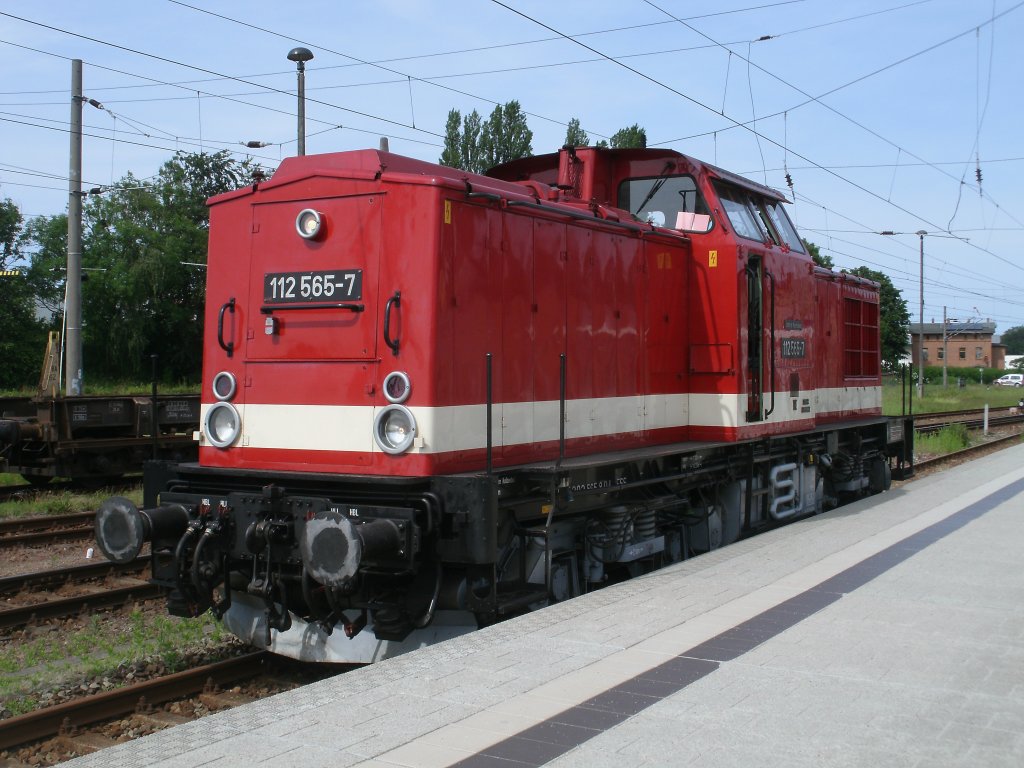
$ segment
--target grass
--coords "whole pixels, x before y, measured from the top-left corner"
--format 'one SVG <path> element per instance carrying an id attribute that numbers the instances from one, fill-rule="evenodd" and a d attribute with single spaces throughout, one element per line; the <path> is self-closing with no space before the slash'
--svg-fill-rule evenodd
<path id="1" fill-rule="evenodd" d="M 0 502 L 0 519 L 45 515 L 60 515 L 95 510 L 102 501 L 113 495 L 125 496 L 140 506 L 142 502 L 142 492 L 141 488 L 107 489 L 97 491 L 70 492 L 66 491 L 47 492 L 43 489 L 32 494 L 27 498 Z"/>
<path id="2" fill-rule="evenodd" d="M 923 434 L 918 432 L 915 436 L 915 452 L 922 453 L 943 455 L 967 448 L 970 444 L 970 438 L 966 426 L 962 424 L 952 424 L 937 432 Z"/>
<path id="3" fill-rule="evenodd" d="M 152 393 L 152 382 L 127 381 L 91 382 L 87 381 L 85 395 L 147 395 Z M 185 394 L 198 392 L 200 388 L 199 382 L 180 382 L 174 383 L 158 382 L 158 394 Z M 37 394 L 35 388 L 27 387 L 18 389 L 0 389 L 0 397 L 33 397 Z"/>
<path id="4" fill-rule="evenodd" d="M 61 686 L 80 682 L 83 677 L 115 677 L 119 667 L 145 661 L 159 660 L 171 671 L 180 671 L 187 648 L 194 648 L 205 642 L 221 643 L 229 637 L 221 624 L 208 613 L 197 619 L 185 619 L 135 610 L 127 618 L 127 629 L 113 634 L 102 617 L 94 615 L 80 628 L 69 632 L 55 632 L 29 641 L 4 643 L 0 649 L 0 706 L 15 715 L 38 708 L 40 695 Z"/>
<path id="5" fill-rule="evenodd" d="M 962 388 L 957 387 L 955 381 L 944 389 L 941 384 L 925 384 L 923 398 L 918 399 L 916 391 L 906 394 L 908 408 L 912 406 L 914 414 L 981 408 L 987 404 L 992 408 L 1015 406 L 1024 398 L 1024 388 L 1005 387 L 970 383 Z M 898 383 L 893 384 L 887 383 L 883 386 L 883 413 L 887 415 L 901 415 L 904 411 L 904 396 Z"/>

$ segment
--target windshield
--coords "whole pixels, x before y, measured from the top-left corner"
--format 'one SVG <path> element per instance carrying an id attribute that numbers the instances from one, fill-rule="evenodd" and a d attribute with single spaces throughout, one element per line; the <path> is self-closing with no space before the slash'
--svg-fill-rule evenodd
<path id="1" fill-rule="evenodd" d="M 661 176 L 657 177 L 627 179 L 618 186 L 618 207 L 628 211 L 641 220 L 660 226 L 695 232 L 708 232 L 713 224 L 709 210 L 692 177 L 688 176 Z"/>

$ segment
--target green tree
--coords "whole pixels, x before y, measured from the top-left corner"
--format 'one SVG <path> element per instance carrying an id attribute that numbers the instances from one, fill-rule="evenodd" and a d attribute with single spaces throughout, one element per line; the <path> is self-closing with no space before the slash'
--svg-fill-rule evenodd
<path id="1" fill-rule="evenodd" d="M 55 317 L 55 328 L 61 325 L 60 315 L 63 307 L 63 290 L 67 259 L 67 239 L 68 223 L 66 213 L 52 216 L 41 216 L 30 219 L 25 225 L 20 236 L 20 244 L 24 254 L 30 254 L 30 264 L 26 277 L 41 309 Z"/>
<path id="2" fill-rule="evenodd" d="M 518 101 L 513 100 L 503 105 L 497 105 L 483 126 L 480 137 L 480 145 L 484 169 L 503 163 L 532 155 L 532 132 L 529 128 Z"/>
<path id="3" fill-rule="evenodd" d="M 458 110 L 452 108 L 447 116 L 443 151 L 439 159 L 439 164 L 454 168 L 463 168 L 462 160 L 461 133 L 460 127 L 461 117 Z"/>
<path id="4" fill-rule="evenodd" d="M 482 157 L 481 138 L 483 127 L 482 118 L 475 109 L 464 118 L 461 145 L 462 164 L 461 169 L 476 173 L 483 172 L 488 167 Z"/>
<path id="5" fill-rule="evenodd" d="M 1016 326 L 1010 328 L 1001 335 L 1000 339 L 1002 344 L 1006 345 L 1006 350 L 1007 354 L 1016 355 L 1020 355 L 1024 354 L 1024 326 Z"/>
<path id="6" fill-rule="evenodd" d="M 834 267 L 833 259 L 828 254 L 822 255 L 819 246 L 805 239 L 801 238 L 802 243 L 815 264 L 830 269 Z"/>
<path id="7" fill-rule="evenodd" d="M 144 185 L 130 173 L 100 196 L 90 197 L 84 209 L 83 263 L 88 279 L 83 282 L 83 359 L 91 377 L 146 379 L 150 373 L 150 354 L 158 354 L 165 380 L 198 380 L 201 364 L 208 222 L 207 197 L 247 184 L 256 168 L 250 161 L 237 162 L 224 151 L 216 153 L 179 153 L 163 165 L 153 182 Z"/>
<path id="8" fill-rule="evenodd" d="M 881 272 L 863 266 L 848 271 L 849 273 L 870 279 L 880 284 L 880 305 L 879 309 L 881 332 L 881 354 L 883 367 L 890 370 L 897 368 L 900 360 L 906 353 L 910 318 L 905 301 L 888 276 Z"/>
<path id="9" fill-rule="evenodd" d="M 8 198 L 0 202 L 0 271 L 9 271 L 14 274 L 0 276 L 0 289 L 4 297 L 0 304 L 0 365 L 0 387 L 15 389 L 31 386 L 38 377 L 46 340 L 45 324 L 36 318 L 34 294 L 26 277 L 27 267 L 22 266 L 21 237 L 23 218 L 16 204 Z"/>
<path id="10" fill-rule="evenodd" d="M 518 102 L 511 101 L 504 105 L 497 105 L 486 122 L 475 109 L 463 118 L 458 110 L 450 110 L 446 123 L 444 147 L 438 162 L 442 165 L 481 174 L 494 165 L 532 155 L 532 135 Z"/>
<path id="11" fill-rule="evenodd" d="M 638 124 L 621 129 L 612 135 L 610 142 L 603 140 L 598 141 L 595 146 L 601 148 L 611 148 L 615 149 L 632 148 L 646 148 L 647 139 L 645 129 L 641 128 Z"/>
<path id="12" fill-rule="evenodd" d="M 578 147 L 587 146 L 589 143 L 589 137 L 586 131 L 582 129 L 578 118 L 572 118 L 568 124 L 564 145 Z"/>
<path id="13" fill-rule="evenodd" d="M 610 145 L 612 149 L 631 148 L 646 148 L 647 144 L 647 139 L 645 130 L 637 124 L 621 129 L 613 134 L 610 140 Z"/>

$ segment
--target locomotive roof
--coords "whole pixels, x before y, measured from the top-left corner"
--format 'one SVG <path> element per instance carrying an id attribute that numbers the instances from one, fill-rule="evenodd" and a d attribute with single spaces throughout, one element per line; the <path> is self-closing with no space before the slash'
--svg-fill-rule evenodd
<path id="1" fill-rule="evenodd" d="M 592 147 L 572 148 L 572 152 L 587 150 L 594 153 L 610 162 L 623 164 L 634 162 L 666 160 L 704 170 L 709 176 L 780 202 L 789 202 L 785 196 L 777 190 L 734 173 L 670 149 L 648 148 L 636 148 L 616 149 Z M 527 157 L 505 163 L 488 170 L 486 175 L 504 179 L 529 178 L 540 179 L 548 173 L 557 173 L 560 161 L 561 152 Z"/>
<path id="2" fill-rule="evenodd" d="M 405 174 L 438 180 L 445 179 L 456 185 L 472 183 L 474 187 L 487 186 L 511 195 L 524 195 L 524 188 L 516 179 L 530 179 L 552 185 L 557 181 L 560 153 L 531 156 L 496 166 L 482 175 L 375 149 L 360 150 L 285 158 L 270 179 L 209 198 L 208 205 L 215 205 L 236 198 L 313 177 L 343 177 L 362 176 L 372 178 L 384 172 Z M 779 191 L 670 149 L 611 149 L 586 147 L 578 149 L 596 153 L 606 160 L 618 163 L 665 160 L 676 160 L 695 169 L 702 169 L 711 177 L 778 201 L 788 202 Z"/>
<path id="3" fill-rule="evenodd" d="M 315 177 L 363 178 L 371 179 L 384 173 L 422 176 L 425 180 L 448 180 L 452 185 L 463 186 L 469 181 L 474 187 L 483 186 L 499 189 L 509 195 L 526 195 L 522 185 L 392 153 L 374 149 L 365 149 L 333 153 L 290 157 L 285 159 L 270 178 L 240 189 L 220 194 L 210 198 L 206 203 L 211 206 L 251 194 L 259 190 L 267 190 Z"/>

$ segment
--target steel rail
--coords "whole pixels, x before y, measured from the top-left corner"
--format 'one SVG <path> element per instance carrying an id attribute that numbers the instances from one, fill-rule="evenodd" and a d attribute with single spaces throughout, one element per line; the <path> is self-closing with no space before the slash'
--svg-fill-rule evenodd
<path id="1" fill-rule="evenodd" d="M 132 714 L 143 700 L 149 706 L 202 693 L 208 681 L 221 686 L 259 674 L 270 655 L 267 651 L 259 651 L 147 681 L 63 703 L 0 721 L 0 750 L 10 749 L 27 743 L 42 741 L 57 736 L 64 725 L 78 728 Z"/>
<path id="2" fill-rule="evenodd" d="M 102 607 L 120 606 L 131 601 L 142 601 L 155 599 L 164 595 L 164 588 L 143 581 L 129 586 L 108 589 L 88 594 L 7 608 L 0 610 L 0 628 L 9 628 L 23 626 L 32 622 L 46 619 L 64 617 L 81 613 L 87 610 Z"/>
<path id="3" fill-rule="evenodd" d="M 77 540 L 91 537 L 94 533 L 93 526 L 85 527 L 66 528 L 50 531 L 39 531 L 0 537 L 0 548 L 7 548 L 42 543 L 50 543 Z"/>
<path id="4" fill-rule="evenodd" d="M 986 452 L 986 449 L 998 448 L 1015 441 L 1021 443 L 1024 439 L 1024 435 L 1014 434 L 976 445 L 957 451 L 921 461 L 916 461 L 914 466 L 915 470 L 937 467 L 955 460 L 963 458 L 969 458 L 974 455 Z"/>
<path id="5" fill-rule="evenodd" d="M 95 512 L 85 512 L 60 515 L 48 515 L 5 519 L 0 521 L 0 535 L 33 531 L 48 530 L 55 526 L 62 525 L 79 525 L 85 523 L 91 525 L 95 517 Z"/>
<path id="6" fill-rule="evenodd" d="M 928 433 L 940 431 L 944 428 L 956 424 L 962 424 L 968 429 L 981 429 L 984 425 L 984 419 L 972 419 L 968 420 L 953 420 L 923 424 L 919 423 L 915 423 L 915 431 L 922 433 Z M 990 427 L 1002 426 L 1024 422 L 1024 415 L 1016 415 L 990 416 L 988 422 Z"/>
<path id="7" fill-rule="evenodd" d="M 149 563 L 149 556 L 137 558 L 127 563 L 119 564 L 102 559 L 98 562 L 75 566 L 68 566 L 59 569 L 0 577 L 0 595 L 16 594 L 26 588 L 43 589 L 58 588 L 66 584 L 87 582 L 112 576 L 137 574 L 145 570 Z"/>

